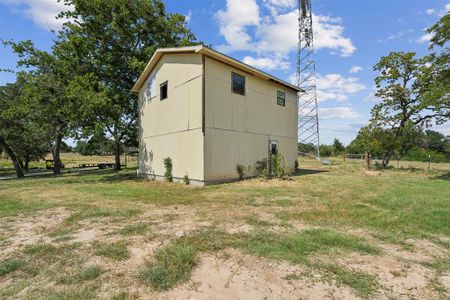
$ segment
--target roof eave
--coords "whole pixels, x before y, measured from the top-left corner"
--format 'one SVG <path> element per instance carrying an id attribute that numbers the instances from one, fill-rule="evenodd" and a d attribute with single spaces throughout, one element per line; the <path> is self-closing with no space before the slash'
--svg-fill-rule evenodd
<path id="1" fill-rule="evenodd" d="M 304 92 L 304 90 L 296 86 L 255 68 L 226 55 L 221 53 L 202 45 L 197 45 L 199 46 L 195 46 L 180 48 L 163 48 L 157 49 L 142 73 L 136 82 L 132 89 L 133 92 L 138 92 L 153 69 L 161 57 L 162 55 L 170 53 L 200 53 L 217 59 L 226 64 L 243 69 L 250 73 L 254 75 L 262 78 L 269 81 L 275 82 L 293 90 L 297 92 Z"/>

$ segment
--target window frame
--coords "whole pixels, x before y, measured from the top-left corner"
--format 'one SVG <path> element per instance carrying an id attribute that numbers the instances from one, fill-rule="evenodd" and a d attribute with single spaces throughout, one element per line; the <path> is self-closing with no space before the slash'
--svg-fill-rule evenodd
<path id="1" fill-rule="evenodd" d="M 151 101 L 151 98 L 155 96 L 154 94 L 156 94 L 154 90 L 155 89 L 154 84 L 155 86 L 155 76 L 150 76 L 152 77 L 149 77 L 146 89 L 146 99 L 147 101 Z"/>
<path id="2" fill-rule="evenodd" d="M 166 80 L 166 81 L 160 84 L 160 101 L 162 101 L 168 98 L 168 80 Z M 161 89 L 165 88 L 165 96 L 163 99 L 163 90 Z"/>
<path id="3" fill-rule="evenodd" d="M 286 99 L 286 92 L 279 90 L 277 90 L 277 105 L 285 107 Z M 284 96 L 281 99 L 280 95 L 280 94 Z M 281 103 L 280 99 L 281 100 L 283 101 Z"/>
<path id="4" fill-rule="evenodd" d="M 246 94 L 246 83 L 245 76 L 238 73 L 232 71 L 231 74 L 231 92 L 235 94 L 242 95 L 240 96 L 245 96 Z M 243 78 L 243 89 L 242 93 L 234 89 L 234 80 L 233 80 L 235 75 Z"/>

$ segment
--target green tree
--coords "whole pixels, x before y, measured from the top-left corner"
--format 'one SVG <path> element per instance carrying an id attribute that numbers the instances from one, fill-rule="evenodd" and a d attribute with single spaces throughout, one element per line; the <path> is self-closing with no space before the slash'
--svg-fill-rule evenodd
<path id="1" fill-rule="evenodd" d="M 310 153 L 314 153 L 312 154 L 316 155 L 317 149 L 317 147 L 311 143 L 298 143 L 298 151 L 309 154 Z"/>
<path id="2" fill-rule="evenodd" d="M 356 154 L 363 154 L 368 151 L 372 156 L 378 157 L 382 155 L 387 146 L 393 143 L 393 138 L 390 130 L 379 127 L 375 127 L 365 126 L 360 129 L 355 139 L 348 145 L 347 150 L 349 153 Z"/>
<path id="3" fill-rule="evenodd" d="M 431 49 L 437 46 L 443 47 L 449 40 L 450 36 L 450 14 L 447 13 L 447 14 L 442 17 L 438 22 L 428 29 L 427 30 L 428 33 L 433 35 L 432 36 L 430 40 L 431 44 L 430 45 L 430 49 Z"/>
<path id="4" fill-rule="evenodd" d="M 432 55 L 421 58 L 415 58 L 415 52 L 393 52 L 386 56 L 381 58 L 374 68 L 380 74 L 375 80 L 377 90 L 375 94 L 382 101 L 373 107 L 371 113 L 370 128 L 382 128 L 389 131 L 388 142 L 385 146 L 382 163 L 383 167 L 387 167 L 396 147 L 407 129 L 417 126 L 429 126 L 433 124 L 441 124 L 449 119 L 449 94 L 450 86 L 438 86 L 435 81 L 437 74 L 436 58 Z"/>
<path id="5" fill-rule="evenodd" d="M 106 133 L 112 137 L 115 143 L 115 159 L 116 169 L 120 169 L 120 154 L 121 144 L 125 142 L 136 144 L 138 111 L 137 100 L 137 95 L 131 92 L 132 87 L 150 58 L 158 47 L 171 47 L 191 45 L 195 43 L 195 37 L 187 27 L 184 16 L 179 14 L 170 14 L 165 11 L 164 4 L 159 0 L 117 0 L 103 1 L 81 0 L 63 0 L 65 4 L 73 6 L 74 10 L 62 13 L 59 17 L 67 17 L 74 21 L 66 23 L 61 34 L 69 43 L 83 43 L 82 50 L 87 52 L 78 55 L 81 64 L 87 66 L 89 74 L 94 74 L 98 82 L 106 87 L 107 101 L 98 106 L 94 109 L 96 117 L 84 126 L 94 131 L 100 128 Z"/>
<path id="6" fill-rule="evenodd" d="M 381 58 L 374 68 L 379 74 L 375 81 L 377 90 L 375 94 L 382 101 L 371 110 L 372 117 L 370 123 L 371 128 L 382 128 L 388 130 L 390 135 L 389 142 L 384 150 L 382 166 L 387 167 L 395 148 L 407 130 L 417 126 L 426 127 L 436 124 L 444 124 L 450 117 L 450 50 L 446 45 L 449 39 L 450 18 L 448 13 L 427 31 L 432 34 L 430 49 L 440 48 L 440 52 L 431 54 L 421 58 L 416 58 L 414 52 L 392 52 L 387 56 Z"/>
<path id="7" fill-rule="evenodd" d="M 74 151 L 83 155 L 106 155 L 113 154 L 115 150 L 115 144 L 113 140 L 109 139 L 100 133 L 95 135 L 91 136 L 89 140 L 85 141 L 82 140 L 78 141 Z"/>
<path id="8" fill-rule="evenodd" d="M 323 157 L 330 157 L 333 153 L 333 147 L 332 145 L 328 145 L 322 144 L 319 148 L 320 152 L 320 156 Z"/>
<path id="9" fill-rule="evenodd" d="M 14 41 L 4 41 L 4 44 L 11 46 L 13 51 L 19 55 L 18 66 L 26 68 L 29 72 L 27 88 L 23 90 L 24 96 L 32 102 L 34 107 L 39 107 L 39 113 L 36 113 L 36 118 L 39 118 L 38 123 L 51 127 L 52 134 L 51 142 L 54 165 L 54 174 L 61 174 L 61 164 L 60 155 L 63 138 L 70 136 L 88 116 L 92 115 L 92 107 L 98 104 L 93 100 L 102 93 L 89 93 L 93 84 L 92 76 L 77 76 L 80 67 L 78 58 L 74 53 L 75 48 L 60 38 L 52 48 L 52 53 L 36 49 L 31 41 L 12 42 Z"/>
<path id="10" fill-rule="evenodd" d="M 41 112 L 40 107 L 35 106 L 33 101 L 28 97 L 27 91 L 31 84 L 27 80 L 30 76 L 19 72 L 16 82 L 8 84 L 0 87 L 0 148 L 10 157 L 18 177 L 24 177 L 23 169 L 27 170 L 29 161 L 42 159 L 50 150 L 49 138 L 50 128 L 44 124 L 40 123 L 38 116 Z"/>
<path id="11" fill-rule="evenodd" d="M 338 140 L 340 139 L 334 138 L 333 143 L 333 150 L 334 154 L 339 154 L 345 151 L 345 147 L 341 141 Z"/>

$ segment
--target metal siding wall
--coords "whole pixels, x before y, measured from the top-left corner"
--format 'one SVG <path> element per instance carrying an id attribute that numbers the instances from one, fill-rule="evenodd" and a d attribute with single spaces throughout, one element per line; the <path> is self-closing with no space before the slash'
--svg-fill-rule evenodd
<path id="1" fill-rule="evenodd" d="M 147 79 L 140 92 L 140 142 L 139 173 L 146 174 L 164 175 L 165 170 L 163 162 L 164 157 L 171 157 L 173 165 L 173 176 L 182 177 L 187 173 L 191 179 L 204 180 L 203 161 L 202 106 L 202 60 L 201 55 L 193 54 L 165 54 Z M 156 94 L 152 96 L 150 101 L 145 98 L 148 80 L 155 75 Z M 159 85 L 168 79 L 168 98 L 160 102 Z"/>
<path id="2" fill-rule="evenodd" d="M 223 180 L 237 177 L 236 164 L 250 165 L 254 168 L 257 160 L 267 157 L 269 139 L 278 140 L 280 147 L 280 152 L 286 159 L 292 169 L 297 155 L 297 99 L 296 92 L 277 84 L 260 79 L 209 58 L 206 58 L 206 77 L 205 81 L 206 89 L 206 124 L 205 147 L 205 180 Z M 244 75 L 246 79 L 246 96 L 231 93 L 231 71 Z M 277 90 L 286 91 L 286 107 L 277 105 L 276 100 Z"/>

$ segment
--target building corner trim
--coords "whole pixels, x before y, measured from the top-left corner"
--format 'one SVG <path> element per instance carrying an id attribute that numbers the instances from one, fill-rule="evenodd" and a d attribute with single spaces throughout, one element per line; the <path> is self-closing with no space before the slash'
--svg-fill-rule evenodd
<path id="1" fill-rule="evenodd" d="M 202 54 L 202 131 L 204 137 L 205 135 L 205 56 L 206 55 Z"/>

